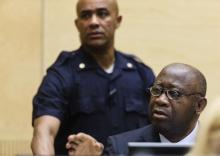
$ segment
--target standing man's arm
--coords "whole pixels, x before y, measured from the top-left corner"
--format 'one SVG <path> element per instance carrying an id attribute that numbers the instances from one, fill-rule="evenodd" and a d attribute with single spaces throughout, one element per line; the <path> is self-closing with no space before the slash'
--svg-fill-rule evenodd
<path id="1" fill-rule="evenodd" d="M 44 115 L 34 120 L 34 132 L 31 144 L 31 148 L 34 155 L 55 155 L 54 146 L 54 141 L 60 126 L 60 121 L 59 119 L 52 116 Z"/>
<path id="2" fill-rule="evenodd" d="M 74 80 L 70 75 L 69 70 L 67 58 L 72 54 L 67 52 L 61 52 L 54 64 L 47 69 L 47 74 L 45 75 L 37 92 L 33 99 L 32 123 L 34 130 L 33 137 L 31 145 L 32 151 L 34 155 L 55 155 L 54 144 L 55 139 L 57 135 L 58 131 L 61 126 L 61 121 L 65 121 L 65 117 L 68 116 L 69 102 L 69 93 L 73 91 L 72 88 L 72 84 Z M 63 150 L 65 146 L 59 148 L 55 150 L 60 154 L 60 149 Z"/>

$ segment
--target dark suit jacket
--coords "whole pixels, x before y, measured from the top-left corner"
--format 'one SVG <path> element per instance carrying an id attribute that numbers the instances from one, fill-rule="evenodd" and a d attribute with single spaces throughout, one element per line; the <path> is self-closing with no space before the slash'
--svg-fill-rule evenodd
<path id="1" fill-rule="evenodd" d="M 152 125 L 149 125 L 141 128 L 126 132 L 116 135 L 111 136 L 108 138 L 107 145 L 104 151 L 104 155 L 117 155 L 121 154 L 124 155 L 128 155 L 128 142 L 160 142 L 159 134 Z"/>

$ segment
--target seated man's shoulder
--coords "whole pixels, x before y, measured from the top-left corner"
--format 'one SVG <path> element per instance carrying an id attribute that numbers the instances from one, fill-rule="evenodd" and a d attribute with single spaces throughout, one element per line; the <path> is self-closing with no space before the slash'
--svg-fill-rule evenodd
<path id="1" fill-rule="evenodd" d="M 127 154 L 128 152 L 128 142 L 144 142 L 148 140 L 151 141 L 153 141 L 153 139 L 148 139 L 149 136 L 151 138 L 155 132 L 154 133 L 153 126 L 151 125 L 149 125 L 147 126 L 133 130 L 122 133 L 115 135 L 109 137 L 108 140 L 107 148 L 105 149 L 105 153 L 106 155 L 115 154 Z"/>
<path id="2" fill-rule="evenodd" d="M 140 139 L 138 138 L 143 135 L 147 132 L 153 131 L 151 130 L 153 129 L 152 125 L 148 125 L 134 130 L 132 130 L 125 132 L 115 135 L 111 136 L 109 136 L 118 140 L 122 140 L 125 139 L 129 141 L 139 141 L 136 139 Z"/>

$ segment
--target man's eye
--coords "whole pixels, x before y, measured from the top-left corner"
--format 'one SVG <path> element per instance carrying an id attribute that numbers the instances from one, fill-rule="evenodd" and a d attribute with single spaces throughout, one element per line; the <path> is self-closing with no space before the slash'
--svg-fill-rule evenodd
<path id="1" fill-rule="evenodd" d="M 81 13 L 80 16 L 81 19 L 87 19 L 91 17 L 91 13 L 85 12 L 83 13 Z"/>
<path id="2" fill-rule="evenodd" d="M 160 96 L 162 92 L 162 89 L 158 87 L 152 87 L 151 90 L 151 94 L 154 96 Z"/>
<path id="3" fill-rule="evenodd" d="M 104 18 L 108 16 L 110 14 L 106 11 L 98 11 L 97 15 L 101 18 Z"/>
<path id="4" fill-rule="evenodd" d="M 170 96 L 174 99 L 179 98 L 181 95 L 182 94 L 178 91 L 175 90 L 171 90 L 168 92 Z"/>

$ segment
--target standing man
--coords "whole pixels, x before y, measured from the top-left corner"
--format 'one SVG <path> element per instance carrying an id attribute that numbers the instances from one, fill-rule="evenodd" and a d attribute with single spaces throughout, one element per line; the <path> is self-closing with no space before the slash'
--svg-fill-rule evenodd
<path id="1" fill-rule="evenodd" d="M 133 56 L 127 55 L 115 50 L 114 43 L 115 31 L 120 25 L 122 18 L 119 14 L 119 10 L 116 0 L 79 0 L 76 7 L 77 13 L 77 17 L 75 23 L 80 35 L 81 45 L 78 50 L 71 52 L 62 52 L 56 61 L 48 70 L 36 95 L 33 100 L 33 122 L 34 132 L 31 146 L 33 154 L 42 155 L 67 154 L 65 146 L 67 138 L 70 134 L 75 134 L 81 132 L 90 135 L 100 142 L 105 145 L 108 136 L 145 126 L 149 124 L 148 115 L 148 110 L 149 93 L 147 89 L 152 86 L 155 77 L 152 71 L 149 67 L 138 61 Z"/>

